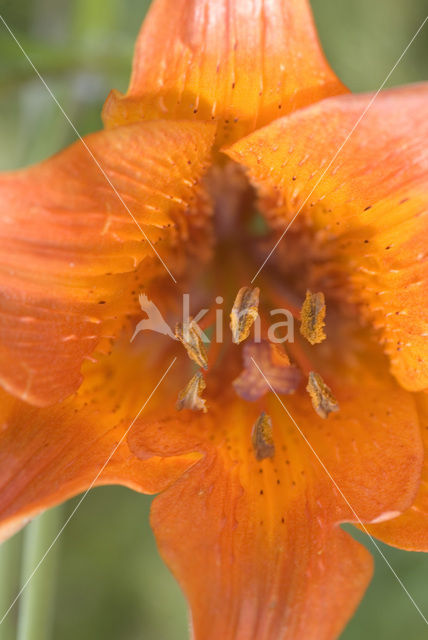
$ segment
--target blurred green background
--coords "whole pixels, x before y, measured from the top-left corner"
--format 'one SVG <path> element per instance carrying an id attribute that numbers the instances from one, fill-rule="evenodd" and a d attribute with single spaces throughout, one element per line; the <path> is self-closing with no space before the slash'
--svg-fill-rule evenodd
<path id="1" fill-rule="evenodd" d="M 116 487 L 104 487 L 90 493 L 66 528 L 57 546 L 57 573 L 52 639 L 61 640 L 184 640 L 188 637 L 186 605 L 178 587 L 159 558 L 148 522 L 150 498 Z M 149 0 L 2 0 L 1 13 L 82 136 L 101 127 L 100 110 L 108 91 L 113 87 L 126 91 L 135 38 L 149 4 Z M 344 82 L 354 91 L 377 90 L 425 17 L 427 0 L 311 0 L 324 49 L 333 67 Z M 0 22 L 0 170 L 28 165 L 53 153 L 75 139 L 74 133 L 4 26 Z M 426 626 L 384 562 L 362 534 L 357 536 L 375 554 L 376 574 L 359 610 L 342 636 L 343 640 L 384 638 L 417 640 L 427 637 Z M 381 545 L 392 566 L 424 612 L 428 614 L 428 556 L 403 552 Z M 427 24 L 388 81 L 388 87 L 428 79 L 428 28 Z M 0 617 L 16 593 L 19 579 L 22 532 L 0 548 Z M 13 640 L 19 608 L 17 604 L 0 629 L 0 640 Z M 76 504 L 76 498 L 63 507 L 61 517 L 66 518 Z"/>

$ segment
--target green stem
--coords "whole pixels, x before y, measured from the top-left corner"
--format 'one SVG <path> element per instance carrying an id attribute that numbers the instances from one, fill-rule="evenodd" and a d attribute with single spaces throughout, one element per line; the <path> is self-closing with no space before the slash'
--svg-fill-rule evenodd
<path id="1" fill-rule="evenodd" d="M 50 640 L 53 619 L 56 570 L 60 541 L 55 542 L 46 557 L 42 560 L 44 555 L 54 540 L 62 521 L 62 505 L 45 512 L 30 523 L 24 531 L 23 562 L 21 576 L 21 585 L 22 593 L 18 616 L 17 640 Z"/>
<path id="2" fill-rule="evenodd" d="M 22 538 L 22 534 L 18 534 L 0 545 L 0 619 L 2 618 L 10 606 L 17 592 L 19 583 L 19 576 L 20 554 Z M 15 627 L 13 615 L 12 613 L 5 617 L 0 627 L 0 638 L 3 640 L 14 640 L 15 636 Z"/>

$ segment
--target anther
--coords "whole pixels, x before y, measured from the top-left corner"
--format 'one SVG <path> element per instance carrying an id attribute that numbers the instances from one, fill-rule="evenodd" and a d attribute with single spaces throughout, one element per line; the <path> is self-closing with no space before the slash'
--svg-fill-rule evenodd
<path id="1" fill-rule="evenodd" d="M 190 358 L 200 366 L 206 370 L 208 366 L 208 359 L 205 347 L 201 338 L 202 333 L 199 327 L 195 321 L 192 319 L 187 323 L 178 323 L 175 328 L 175 335 L 185 348 Z"/>
<path id="2" fill-rule="evenodd" d="M 197 372 L 191 379 L 180 393 L 179 393 L 176 405 L 176 409 L 180 412 L 183 408 L 195 411 L 200 410 L 205 413 L 207 412 L 206 401 L 201 396 L 202 392 L 207 387 L 201 372 Z"/>
<path id="3" fill-rule="evenodd" d="M 320 417 L 326 419 L 331 412 L 339 411 L 339 406 L 331 390 L 324 382 L 322 378 L 317 372 L 309 372 L 308 384 L 306 388 L 311 398 L 313 408 Z"/>
<path id="4" fill-rule="evenodd" d="M 308 290 L 306 293 L 306 297 L 301 310 L 301 320 L 300 333 L 313 345 L 322 342 L 326 337 L 324 332 L 326 309 L 324 294 L 320 292 L 313 294 Z"/>
<path id="5" fill-rule="evenodd" d="M 263 412 L 262 412 L 252 428 L 252 443 L 255 456 L 258 461 L 260 461 L 266 458 L 272 458 L 275 453 L 275 449 L 272 431 L 272 422 L 270 416 Z"/>
<path id="6" fill-rule="evenodd" d="M 234 302 L 232 310 L 230 314 L 231 321 L 230 326 L 232 333 L 232 339 L 235 344 L 238 344 L 246 339 L 249 335 L 252 326 L 258 316 L 259 296 L 260 291 L 258 287 L 242 287 L 239 291 Z"/>

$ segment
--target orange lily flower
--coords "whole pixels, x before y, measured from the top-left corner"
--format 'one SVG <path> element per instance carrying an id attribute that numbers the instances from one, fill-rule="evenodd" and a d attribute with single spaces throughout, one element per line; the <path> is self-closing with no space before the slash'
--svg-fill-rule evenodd
<path id="1" fill-rule="evenodd" d="M 161 493 L 152 504 L 152 524 L 162 556 L 182 586 L 190 606 L 195 640 L 331 639 L 338 636 L 360 600 L 373 572 L 371 555 L 338 526 L 344 522 L 358 523 L 379 539 L 405 549 L 428 550 L 428 473 L 423 461 L 428 425 L 427 318 L 423 311 L 428 292 L 426 250 L 428 187 L 427 122 L 428 84 L 385 91 L 373 101 L 351 136 L 347 137 L 373 97 L 350 94 L 328 66 L 319 45 L 307 0 L 155 0 L 138 39 L 128 94 L 111 93 L 103 109 L 105 128 L 39 165 L 0 176 L 0 232 L 1 338 L 0 532 L 4 539 L 42 510 L 97 484 L 119 483 L 144 493 Z M 263 333 L 272 307 L 300 308 L 308 290 L 325 295 L 307 299 L 306 323 L 316 329 L 310 342 L 298 332 L 283 354 L 253 343 L 233 344 L 231 335 L 208 350 L 208 371 L 194 382 L 192 394 L 203 392 L 207 405 L 194 405 L 183 390 L 195 368 L 179 341 L 154 333 L 131 338 L 141 316 L 139 294 L 144 292 L 173 324 L 180 320 L 182 294 L 190 292 L 199 306 L 212 306 L 219 294 L 231 308 L 239 289 L 249 285 L 255 273 Z M 269 381 L 281 366 L 287 372 L 291 393 L 286 395 Z M 290 229 L 260 271 L 260 266 L 291 221 Z M 266 227 L 256 233 L 257 209 L 263 215 Z M 330 408 L 321 416 L 328 394 L 322 381 L 331 389 Z"/>

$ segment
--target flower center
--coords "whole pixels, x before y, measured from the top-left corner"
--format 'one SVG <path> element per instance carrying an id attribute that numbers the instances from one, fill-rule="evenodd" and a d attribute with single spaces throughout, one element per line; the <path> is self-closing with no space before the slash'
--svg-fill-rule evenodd
<path id="1" fill-rule="evenodd" d="M 323 330 L 325 311 L 324 295 L 320 292 L 312 294 L 305 289 L 310 286 L 310 268 L 313 249 L 300 229 L 286 240 L 291 249 L 286 253 L 278 251 L 259 273 L 259 268 L 275 242 L 275 230 L 259 212 L 257 196 L 241 167 L 231 161 L 211 167 L 203 182 L 204 197 L 199 212 L 193 213 L 194 226 L 206 224 L 204 237 L 209 239 L 195 248 L 196 259 L 188 258 L 185 284 L 178 284 L 184 302 L 175 306 L 178 313 L 173 324 L 176 338 L 187 354 L 180 368 L 181 387 L 176 408 L 207 412 L 211 402 L 221 402 L 232 393 L 245 401 L 256 401 L 272 390 L 276 393 L 293 393 L 305 378 L 308 382 L 307 389 L 315 409 L 322 418 L 338 408 L 333 395 L 311 362 L 311 345 L 323 342 L 325 335 Z M 269 438 L 269 416 L 260 419 L 255 428 L 254 440 L 258 454 L 271 450 Z M 167 294 L 180 299 L 175 288 Z M 193 248 L 183 239 L 190 256 Z M 184 316 L 177 322 L 181 309 Z"/>
<path id="2" fill-rule="evenodd" d="M 253 400 L 265 394 L 269 387 L 256 370 L 252 361 L 259 359 L 270 374 L 275 378 L 274 383 L 279 393 L 293 392 L 302 376 L 308 377 L 312 368 L 308 354 L 308 341 L 313 344 L 322 340 L 323 298 L 321 293 L 308 300 L 305 315 L 305 331 L 300 333 L 300 307 L 304 290 L 290 263 L 285 270 L 275 259 L 268 263 L 251 286 L 251 281 L 272 245 L 274 234 L 258 210 L 257 194 L 250 184 L 242 168 L 229 160 L 222 165 L 215 165 L 205 177 L 204 186 L 212 210 L 213 252 L 205 267 L 192 276 L 189 289 L 190 297 L 199 303 L 203 300 L 209 310 L 197 324 L 212 339 L 207 351 L 209 363 L 207 393 L 220 393 L 226 387 L 232 387 L 238 395 L 247 400 Z M 193 333 L 193 341 L 185 346 L 193 362 L 204 361 L 205 356 L 194 356 L 195 337 Z M 191 307 L 191 315 L 197 315 L 198 309 Z M 196 328 L 192 326 L 189 339 Z"/>

